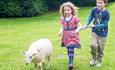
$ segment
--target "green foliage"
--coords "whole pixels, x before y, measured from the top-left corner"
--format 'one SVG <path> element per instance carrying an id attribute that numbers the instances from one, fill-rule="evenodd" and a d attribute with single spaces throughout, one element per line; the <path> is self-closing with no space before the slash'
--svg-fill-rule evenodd
<path id="1" fill-rule="evenodd" d="M 45 0 L 46 4 L 47 4 L 48 10 L 55 10 L 59 8 L 62 3 L 66 1 L 67 0 Z"/>
<path id="2" fill-rule="evenodd" d="M 3 17 L 28 17 L 33 16 L 40 15 L 47 11 L 47 6 L 46 6 L 44 1 L 42 0 L 1 0 L 0 3 L 0 16 Z"/>
<path id="3" fill-rule="evenodd" d="M 54 10 L 55 10 L 59 9 L 61 4 L 65 2 L 69 1 L 73 3 L 77 6 L 86 6 L 84 7 L 89 6 L 95 6 L 96 3 L 94 2 L 97 0 L 0 0 L 0 17 L 29 17 L 33 16 L 40 15 L 48 11 L 49 9 L 49 11 Z M 109 2 L 113 2 L 115 0 L 109 0 Z"/>
<path id="4" fill-rule="evenodd" d="M 45 1 L 47 5 L 49 10 L 52 10 L 59 9 L 60 5 L 65 2 L 69 1 L 73 3 L 77 6 L 83 7 L 86 6 L 84 7 L 89 6 L 95 6 L 96 4 L 96 0 L 45 0 Z M 109 2 L 113 2 L 115 0 L 109 0 Z"/>
<path id="5" fill-rule="evenodd" d="M 59 8 L 62 3 L 69 1 L 73 3 L 78 6 L 94 6 L 95 4 L 95 0 L 45 0 L 45 1 L 47 5 L 49 10 L 54 10 Z"/>
<path id="6" fill-rule="evenodd" d="M 108 2 L 115 2 L 115 0 L 108 0 Z"/>

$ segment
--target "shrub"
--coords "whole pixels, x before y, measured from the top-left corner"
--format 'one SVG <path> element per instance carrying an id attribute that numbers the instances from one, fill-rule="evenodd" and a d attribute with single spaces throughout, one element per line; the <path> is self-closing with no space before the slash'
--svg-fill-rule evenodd
<path id="1" fill-rule="evenodd" d="M 29 17 L 33 16 L 40 15 L 47 11 L 47 6 L 45 4 L 44 0 L 0 0 L 0 17 Z"/>

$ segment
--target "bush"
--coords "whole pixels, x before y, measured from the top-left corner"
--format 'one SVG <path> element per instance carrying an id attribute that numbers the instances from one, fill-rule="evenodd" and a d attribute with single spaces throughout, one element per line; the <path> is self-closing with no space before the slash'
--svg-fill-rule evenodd
<path id="1" fill-rule="evenodd" d="M 29 17 L 33 16 L 40 15 L 47 11 L 47 6 L 45 4 L 44 0 L 0 0 L 0 17 Z"/>
<path id="2" fill-rule="evenodd" d="M 45 0 L 46 3 L 48 7 L 48 10 L 55 10 L 59 9 L 60 5 L 65 2 L 69 1 L 73 3 L 77 6 L 82 7 L 91 6 L 95 6 L 96 4 L 96 0 Z M 115 1 L 115 0 L 109 0 L 107 1 L 111 2 Z"/>
<path id="3" fill-rule="evenodd" d="M 108 2 L 115 2 L 115 0 L 108 0 Z"/>
<path id="4" fill-rule="evenodd" d="M 61 4 L 65 2 L 69 1 L 73 3 L 77 6 L 86 6 L 84 7 L 89 6 L 95 6 L 96 2 L 95 4 L 96 0 L 0 0 L 0 17 L 29 17 L 43 14 L 44 13 L 48 11 L 46 10 L 55 10 L 59 9 Z M 109 2 L 113 2 L 115 0 L 109 0 Z"/>
<path id="5" fill-rule="evenodd" d="M 46 4 L 48 8 L 48 10 L 57 10 L 64 1 L 62 0 L 45 0 Z"/>
<path id="6" fill-rule="evenodd" d="M 52 10 L 59 9 L 60 5 L 65 2 L 69 1 L 73 3 L 78 6 L 94 6 L 95 4 L 95 0 L 45 0 L 46 3 L 48 7 L 48 10 Z"/>

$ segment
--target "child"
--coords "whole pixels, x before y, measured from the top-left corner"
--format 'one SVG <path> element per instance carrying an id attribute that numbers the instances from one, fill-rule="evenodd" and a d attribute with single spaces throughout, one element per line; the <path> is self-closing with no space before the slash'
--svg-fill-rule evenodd
<path id="1" fill-rule="evenodd" d="M 90 65 L 94 65 L 96 62 L 96 67 L 100 67 L 101 65 L 102 58 L 105 45 L 108 32 L 108 24 L 110 17 L 109 12 L 105 9 L 104 5 L 105 6 L 107 2 L 107 0 L 97 0 L 97 4 L 96 2 L 97 7 L 93 8 L 91 13 L 89 17 L 85 26 L 83 27 L 86 28 L 87 28 L 93 19 L 92 31 L 92 35 L 91 46 L 90 45 L 91 50 L 92 58 L 90 62 Z"/>
<path id="2" fill-rule="evenodd" d="M 62 46 L 65 46 L 66 47 L 68 51 L 69 63 L 69 70 L 72 70 L 73 69 L 73 65 L 74 53 L 74 48 L 80 48 L 81 47 L 80 42 L 79 31 L 81 28 L 80 19 L 79 18 L 75 16 L 76 10 L 77 9 L 78 11 L 78 8 L 74 6 L 71 2 L 67 2 L 63 4 L 62 4 L 60 8 L 60 12 L 62 16 L 60 20 L 61 22 L 62 27 L 59 32 L 59 36 L 61 36 L 62 40 Z"/>

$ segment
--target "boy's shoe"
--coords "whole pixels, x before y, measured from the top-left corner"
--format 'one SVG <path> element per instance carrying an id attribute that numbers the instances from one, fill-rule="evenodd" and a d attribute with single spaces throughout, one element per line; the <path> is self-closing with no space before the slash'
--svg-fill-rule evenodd
<path id="1" fill-rule="evenodd" d="M 94 65 L 96 60 L 95 59 L 91 59 L 90 64 L 90 66 L 93 66 Z"/>
<path id="2" fill-rule="evenodd" d="M 101 67 L 101 62 L 97 62 L 96 65 L 96 67 Z"/>

